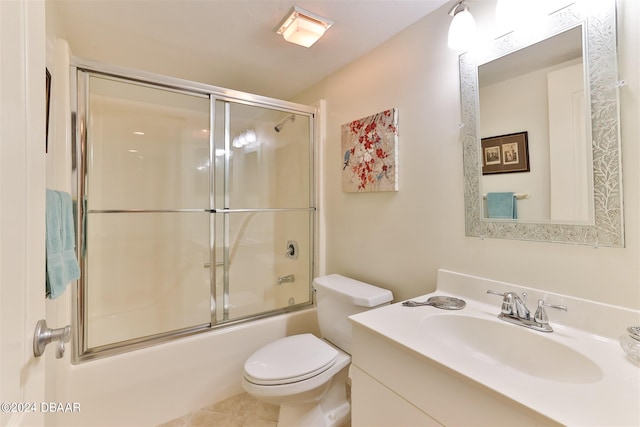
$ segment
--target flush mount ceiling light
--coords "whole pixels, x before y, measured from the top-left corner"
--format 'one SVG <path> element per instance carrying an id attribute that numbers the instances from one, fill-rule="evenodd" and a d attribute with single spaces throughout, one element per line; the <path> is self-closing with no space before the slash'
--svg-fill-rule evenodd
<path id="1" fill-rule="evenodd" d="M 294 6 L 290 13 L 282 22 L 276 31 L 277 33 L 282 35 L 285 40 L 305 47 L 309 47 L 317 41 L 334 22 L 330 20 L 296 6 Z"/>
<path id="2" fill-rule="evenodd" d="M 459 50 L 467 48 L 473 40 L 476 30 L 476 23 L 467 6 L 464 2 L 464 0 L 460 0 L 449 12 L 449 15 L 453 17 L 453 19 L 450 25 L 448 36 L 448 45 L 450 49 Z"/>

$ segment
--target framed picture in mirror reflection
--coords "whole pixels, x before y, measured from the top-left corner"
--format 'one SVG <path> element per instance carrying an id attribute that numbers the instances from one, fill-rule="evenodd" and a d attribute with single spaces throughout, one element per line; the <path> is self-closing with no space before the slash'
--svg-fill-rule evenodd
<path id="1" fill-rule="evenodd" d="M 490 174 L 521 172 L 530 172 L 530 166 L 528 148 L 528 131 L 504 135 L 482 138 L 481 143 L 483 163 L 482 170 L 483 175 Z"/>

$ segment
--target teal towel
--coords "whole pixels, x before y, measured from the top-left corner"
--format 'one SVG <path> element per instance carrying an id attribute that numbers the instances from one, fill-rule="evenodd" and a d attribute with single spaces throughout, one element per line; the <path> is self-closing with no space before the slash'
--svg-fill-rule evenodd
<path id="1" fill-rule="evenodd" d="M 57 298 L 65 291 L 68 283 L 80 277 L 80 271 L 75 252 L 75 239 L 73 215 L 73 207 L 71 196 L 67 193 L 46 189 L 46 296 L 51 299 Z"/>
<path id="2" fill-rule="evenodd" d="M 517 208 L 515 194 L 514 192 L 491 192 L 487 194 L 487 210 L 489 218 L 508 219 L 517 219 Z"/>

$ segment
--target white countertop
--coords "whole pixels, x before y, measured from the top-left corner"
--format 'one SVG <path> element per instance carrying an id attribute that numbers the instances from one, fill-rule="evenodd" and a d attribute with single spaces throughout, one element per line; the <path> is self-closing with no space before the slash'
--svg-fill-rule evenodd
<path id="1" fill-rule="evenodd" d="M 640 367 L 628 358 L 620 346 L 616 334 L 621 324 L 639 324 L 640 312 L 523 288 L 517 286 L 450 272 L 440 273 L 437 292 L 411 298 L 421 302 L 434 295 L 448 295 L 464 299 L 468 305 L 462 310 L 442 310 L 431 307 L 405 307 L 398 303 L 355 315 L 350 318 L 352 322 L 377 333 L 424 357 L 425 362 L 436 362 L 459 374 L 562 424 L 586 426 L 640 426 Z M 475 351 L 466 346 L 459 351 L 449 342 L 433 339 L 425 330 L 431 316 L 463 316 L 501 323 L 516 330 L 526 340 L 526 334 L 536 334 L 542 338 L 558 342 L 576 351 L 597 365 L 597 375 L 587 375 L 584 380 L 564 380 L 529 374 L 495 359 L 485 353 Z M 528 290 L 531 315 L 534 311 L 538 296 L 553 304 L 564 304 L 570 309 L 558 316 L 555 310 L 546 309 L 555 332 L 547 333 L 535 331 L 499 320 L 501 297 L 485 295 L 488 288 L 499 292 Z M 599 325 L 596 332 L 579 328 L 576 322 L 582 322 L 582 326 Z M 529 362 L 535 365 L 537 355 L 532 351 Z M 608 334 L 602 334 L 603 323 Z M 625 329 L 620 329 L 618 336 L 625 333 Z M 508 344 L 517 347 L 518 341 Z M 540 341 L 539 337 L 529 337 L 535 340 Z M 589 316 L 590 311 L 598 316 Z"/>

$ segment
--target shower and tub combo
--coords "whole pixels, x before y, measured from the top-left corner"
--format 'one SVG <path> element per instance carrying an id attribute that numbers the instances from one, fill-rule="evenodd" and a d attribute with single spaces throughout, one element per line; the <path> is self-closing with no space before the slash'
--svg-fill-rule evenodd
<path id="1" fill-rule="evenodd" d="M 76 348 L 74 361 L 78 362 L 155 344 L 180 337 L 311 306 L 311 281 L 314 271 L 315 197 L 313 187 L 315 108 L 152 75 L 147 79 L 133 78 L 85 64 L 73 67 L 78 104 L 73 107 L 77 121 L 75 165 L 78 231 L 82 276 L 77 291 Z"/>

